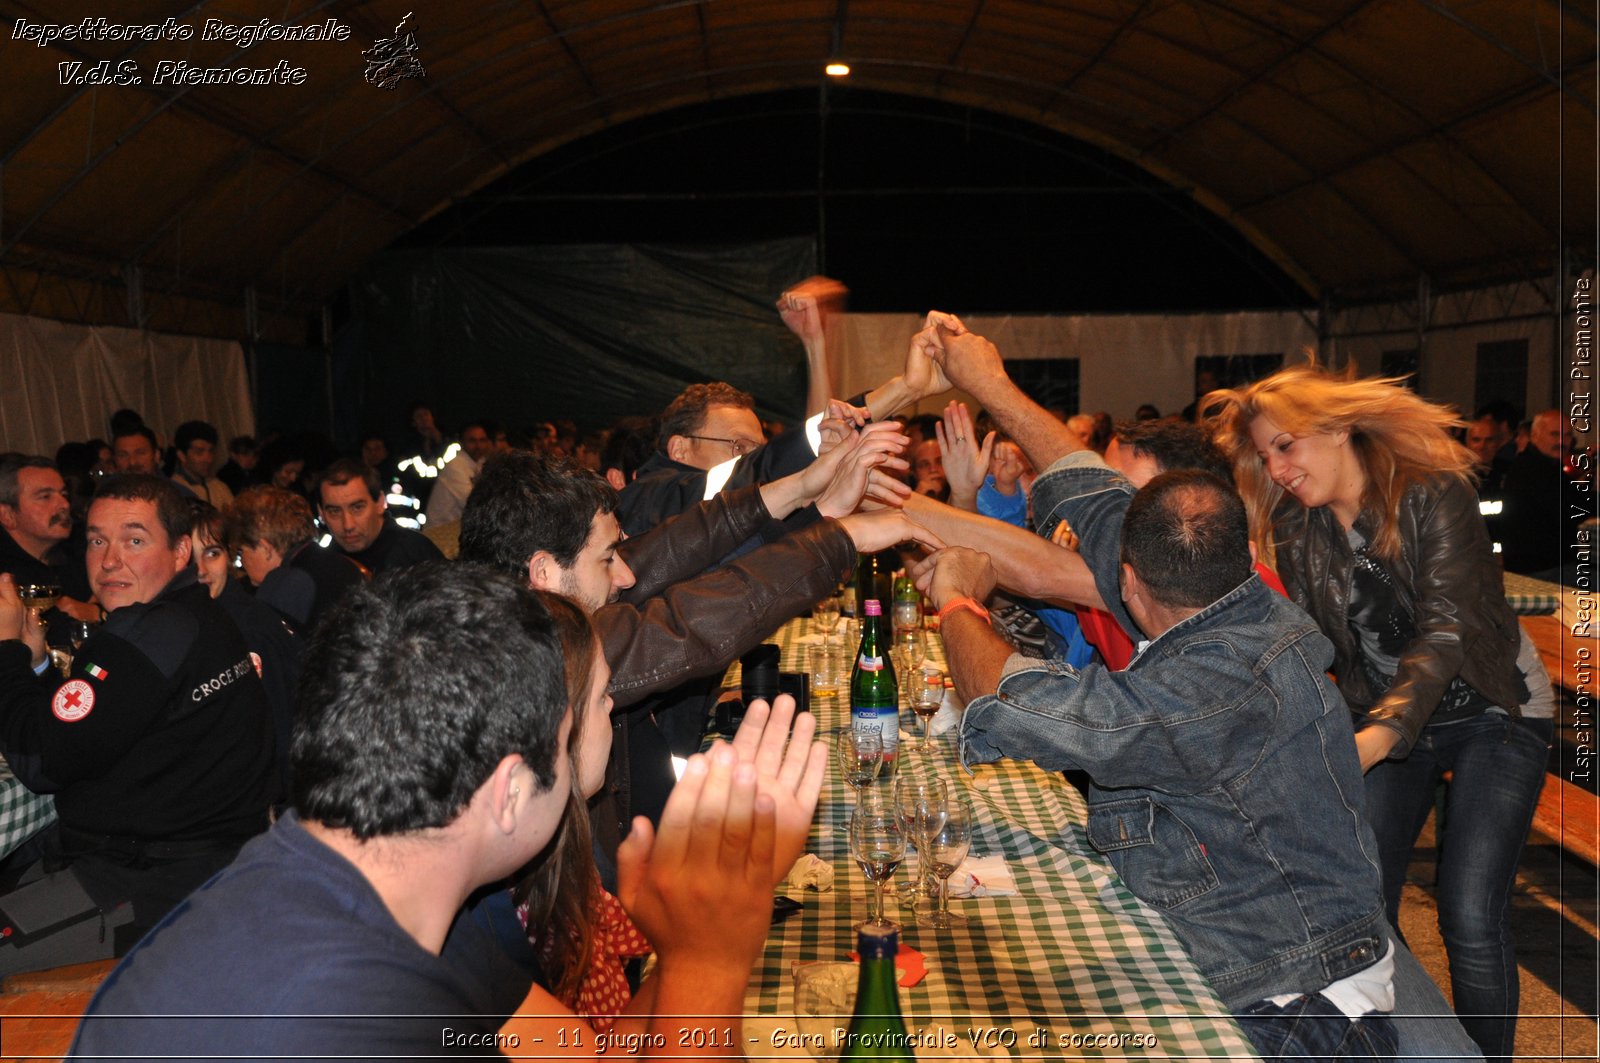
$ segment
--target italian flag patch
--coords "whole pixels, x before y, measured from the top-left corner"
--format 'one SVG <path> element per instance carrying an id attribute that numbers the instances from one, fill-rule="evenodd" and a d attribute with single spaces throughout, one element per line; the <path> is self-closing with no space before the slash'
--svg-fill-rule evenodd
<path id="1" fill-rule="evenodd" d="M 105 680 L 108 675 L 108 671 L 96 664 L 87 664 L 85 671 L 91 677 L 96 679 Z"/>

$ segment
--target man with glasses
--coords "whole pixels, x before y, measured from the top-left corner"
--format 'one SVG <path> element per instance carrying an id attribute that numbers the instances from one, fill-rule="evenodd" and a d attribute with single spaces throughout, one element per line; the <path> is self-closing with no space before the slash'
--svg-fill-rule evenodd
<path id="1" fill-rule="evenodd" d="M 656 453 L 641 467 L 634 482 L 623 490 L 620 514 L 625 533 L 638 535 L 718 492 L 737 474 L 740 485 L 763 482 L 799 471 L 814 457 L 803 432 L 767 445 L 751 396 L 725 382 L 690 385 L 663 412 Z"/>

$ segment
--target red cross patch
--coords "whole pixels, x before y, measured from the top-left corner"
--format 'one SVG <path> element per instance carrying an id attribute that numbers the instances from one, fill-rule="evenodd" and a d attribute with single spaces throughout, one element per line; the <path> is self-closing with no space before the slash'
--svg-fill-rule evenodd
<path id="1" fill-rule="evenodd" d="M 92 710 L 95 700 L 95 694 L 91 684 L 79 679 L 73 679 L 63 684 L 55 693 L 52 704 L 53 714 L 62 721 L 68 723 L 77 722 L 88 716 Z"/>

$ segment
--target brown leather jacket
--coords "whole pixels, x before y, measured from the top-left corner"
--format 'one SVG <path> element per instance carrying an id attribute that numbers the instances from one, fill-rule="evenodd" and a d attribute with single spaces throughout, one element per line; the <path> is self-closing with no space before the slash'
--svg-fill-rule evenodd
<path id="1" fill-rule="evenodd" d="M 1278 571 L 1291 598 L 1308 612 L 1335 646 L 1334 676 L 1351 711 L 1394 730 L 1402 737 L 1390 758 L 1406 757 L 1457 673 L 1477 691 L 1515 716 L 1528 697 L 1528 688 L 1516 662 L 1522 630 L 1504 597 L 1503 576 L 1492 552 L 1474 490 L 1456 480 L 1440 478 L 1412 486 L 1400 501 L 1401 556 L 1387 563 L 1401 601 L 1414 620 L 1417 632 L 1400 657 L 1394 684 L 1380 697 L 1362 668 L 1359 643 L 1347 620 L 1354 556 L 1342 526 L 1327 507 L 1308 510 L 1289 497 L 1275 514 L 1274 535 Z M 1376 535 L 1375 522 L 1364 512 L 1355 527 L 1370 543 Z"/>
<path id="2" fill-rule="evenodd" d="M 688 679 L 720 671 L 808 607 L 849 574 L 856 558 L 853 542 L 836 522 L 823 519 L 707 572 L 772 520 L 756 486 L 721 493 L 621 545 L 619 552 L 638 580 L 615 604 L 604 607 L 593 618 L 612 672 L 610 693 L 619 709 Z"/>
<path id="3" fill-rule="evenodd" d="M 614 700 L 613 741 L 605 789 L 590 810 L 599 852 L 611 855 L 631 824 L 626 707 L 692 678 L 718 673 L 815 602 L 851 572 L 857 554 L 852 540 L 836 521 L 820 519 L 717 568 L 711 568 L 772 521 L 756 485 L 720 493 L 621 545 L 618 551 L 635 573 L 637 582 L 617 602 L 600 609 L 593 618 L 612 675 L 610 691 Z"/>

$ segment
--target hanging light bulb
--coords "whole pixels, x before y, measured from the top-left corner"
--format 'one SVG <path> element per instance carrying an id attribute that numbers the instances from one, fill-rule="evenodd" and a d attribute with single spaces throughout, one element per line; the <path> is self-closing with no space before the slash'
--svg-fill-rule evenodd
<path id="1" fill-rule="evenodd" d="M 835 61 L 827 64 L 825 68 L 825 73 L 830 76 L 835 77 L 844 77 L 850 75 L 851 69 L 848 64 Z"/>

